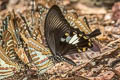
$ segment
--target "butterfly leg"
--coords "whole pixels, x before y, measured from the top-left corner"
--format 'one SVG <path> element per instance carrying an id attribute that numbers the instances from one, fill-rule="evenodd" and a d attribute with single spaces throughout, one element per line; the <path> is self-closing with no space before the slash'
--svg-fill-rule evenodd
<path id="1" fill-rule="evenodd" d="M 56 56 L 52 56 L 50 57 L 54 59 L 54 61 L 59 62 L 64 61 L 74 66 L 76 66 L 76 63 L 70 59 L 66 57 L 59 55 L 54 55 Z"/>

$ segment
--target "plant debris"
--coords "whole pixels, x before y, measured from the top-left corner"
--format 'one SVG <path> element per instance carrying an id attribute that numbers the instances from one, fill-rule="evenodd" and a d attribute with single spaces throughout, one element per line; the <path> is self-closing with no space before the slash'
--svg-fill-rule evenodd
<path id="1" fill-rule="evenodd" d="M 98 3 L 94 0 L 83 2 L 80 0 L 35 0 L 34 5 L 33 6 L 30 2 L 34 1 L 34 0 L 28 1 L 30 0 L 14 0 L 16 1 L 8 0 L 0 0 L 0 70 L 7 70 L 11 73 L 6 76 L 4 75 L 5 78 L 2 80 L 120 80 L 120 2 L 116 0 L 102 0 Z M 61 9 L 65 17 L 68 21 L 73 21 L 74 24 L 76 22 L 74 21 L 79 21 L 81 17 L 87 17 L 89 25 L 92 31 L 99 28 L 101 32 L 101 35 L 97 36 L 97 40 L 100 48 L 102 50 L 99 52 L 95 52 L 90 49 L 85 52 L 77 53 L 73 53 L 70 55 L 64 55 L 67 57 L 71 59 L 78 64 L 76 65 L 78 66 L 73 66 L 65 62 L 62 62 L 53 64 L 53 62 L 49 61 L 48 57 L 52 55 L 50 53 L 49 55 L 49 50 L 46 43 L 44 35 L 44 23 L 46 15 L 51 6 L 57 4 Z M 34 60 L 32 59 L 37 55 L 31 55 L 35 53 L 34 52 L 38 54 L 37 56 L 41 58 L 41 61 L 38 63 L 43 65 L 42 62 L 46 61 L 47 67 L 45 64 L 45 70 L 47 71 L 41 70 L 44 69 L 43 67 L 37 67 Z M 12 53 L 15 54 L 11 56 L 6 54 L 8 54 L 8 53 Z M 0 71 L 0 78 L 1 80 L 3 76 L 2 75 Z M 74 20 L 70 20 L 72 19 L 67 17 L 71 16 Z M 9 57 L 9 59 L 7 60 L 3 58 Z M 101 5 L 105 5 L 102 8 Z M 3 65 L 3 61 L 5 61 L 5 62 Z M 13 66 L 8 66 L 8 65 L 12 65 Z M 2 66 L 4 65 L 4 69 Z M 9 44 L 11 43 L 14 45 Z"/>

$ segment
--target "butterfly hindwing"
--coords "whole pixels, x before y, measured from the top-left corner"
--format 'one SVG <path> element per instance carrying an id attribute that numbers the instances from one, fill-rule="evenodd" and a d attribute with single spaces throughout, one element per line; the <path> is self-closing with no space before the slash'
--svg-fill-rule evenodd
<path id="1" fill-rule="evenodd" d="M 96 51 L 100 51 L 100 46 L 98 45 L 100 45 L 98 41 L 97 42 L 96 38 L 92 39 L 93 44 L 92 42 L 93 46 L 91 49 L 91 50 Z M 87 26 L 86 27 L 87 30 L 90 31 L 91 31 L 90 27 L 88 23 L 88 21 L 86 17 L 83 18 L 83 19 Z M 91 33 L 95 33 L 97 34 L 93 34 L 91 35 L 95 35 L 100 34 L 100 32 L 97 28 L 96 30 Z"/>

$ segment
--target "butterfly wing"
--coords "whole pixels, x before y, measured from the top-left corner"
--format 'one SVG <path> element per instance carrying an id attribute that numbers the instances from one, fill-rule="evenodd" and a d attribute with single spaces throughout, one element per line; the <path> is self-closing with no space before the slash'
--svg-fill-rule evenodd
<path id="1" fill-rule="evenodd" d="M 70 27 L 68 26 L 70 26 L 68 22 L 66 20 L 62 14 L 62 13 L 58 6 L 54 5 L 49 11 L 46 17 L 45 24 L 45 35 L 48 45 L 53 53 L 54 54 L 56 54 L 56 50 L 57 52 L 60 46 L 60 42 L 59 41 L 62 36 L 67 32 L 70 33 Z M 63 47 L 62 45 L 61 47 Z"/>
<path id="2" fill-rule="evenodd" d="M 6 78 L 7 78 L 14 75 L 14 71 L 18 71 L 19 70 L 19 66 L 17 64 L 10 60 L 10 59 L 6 54 L 6 53 L 2 47 L 0 45 L 0 80 Z"/>
<path id="3" fill-rule="evenodd" d="M 100 51 L 100 46 L 98 45 L 100 45 L 98 41 L 97 42 L 96 38 L 92 39 L 91 39 L 93 43 L 92 42 L 93 46 L 91 49 L 91 50 L 96 51 Z M 92 30 L 91 30 L 89 25 L 88 22 L 87 18 L 85 17 L 84 16 L 83 20 L 85 23 L 84 27 L 85 27 L 86 30 L 84 31 L 91 33 L 92 33 Z M 94 32 L 100 34 L 99 32 L 101 31 L 96 31 L 98 32 Z M 94 33 L 93 35 L 95 35 Z"/>
<path id="4" fill-rule="evenodd" d="M 66 52 L 67 53 L 66 49 L 67 50 L 72 46 L 65 43 L 61 43 L 60 38 L 61 40 L 61 36 L 62 38 L 66 32 L 69 33 L 70 33 L 71 29 L 69 24 L 66 20 L 64 16 L 63 16 L 61 11 L 59 7 L 55 5 L 51 8 L 49 9 L 51 10 L 49 10 L 45 20 L 45 28 L 44 26 L 45 33 L 46 41 L 48 45 L 48 46 L 50 49 L 54 57 L 62 54 Z M 68 59 L 65 57 L 62 56 L 60 57 L 66 59 L 63 61 L 65 61 L 71 64 L 73 63 L 73 64 L 75 63 L 71 61 L 73 60 Z"/>

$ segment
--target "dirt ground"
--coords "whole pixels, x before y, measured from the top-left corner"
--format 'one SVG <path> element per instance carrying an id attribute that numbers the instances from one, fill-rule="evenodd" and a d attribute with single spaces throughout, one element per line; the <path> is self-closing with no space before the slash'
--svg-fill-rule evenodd
<path id="1" fill-rule="evenodd" d="M 29 72 L 25 73 L 15 73 L 17 74 L 11 77 L 8 77 L 2 80 L 120 80 L 120 2 L 116 0 L 66 0 L 35 0 L 35 4 L 34 6 L 30 3 L 33 1 L 27 0 L 0 0 L 0 26 L 3 26 L 2 22 L 6 16 L 10 14 L 13 10 L 13 8 L 17 16 L 18 16 L 20 12 L 21 14 L 25 16 L 27 20 L 29 26 L 33 28 L 33 30 L 30 29 L 30 31 L 35 34 L 33 34 L 33 38 L 38 42 L 45 46 L 47 45 L 44 38 L 44 29 L 43 31 L 44 21 L 45 17 L 49 9 L 53 5 L 58 5 L 61 9 L 63 13 L 66 18 L 70 15 L 72 17 L 77 21 L 79 17 L 83 17 L 83 16 L 87 17 L 88 22 L 91 30 L 100 29 L 101 33 L 96 39 L 100 48 L 100 51 L 98 52 L 93 51 L 89 49 L 88 50 L 84 52 L 71 54 L 66 56 L 73 60 L 77 63 L 77 66 L 73 66 L 69 64 L 64 62 L 56 63 L 52 68 L 48 69 L 45 73 L 46 74 L 38 75 L 34 72 L 27 71 Z M 27 37 L 29 37 L 22 27 L 24 25 L 22 21 L 18 19 L 19 23 L 18 21 L 19 28 L 21 32 L 22 33 L 26 34 Z M 40 28 L 41 34 L 38 34 L 37 30 L 40 25 Z M 44 6 L 44 9 L 42 8 L 39 9 L 37 6 L 40 5 Z M 41 14 L 39 16 L 37 12 L 38 11 L 41 10 Z M 34 9 L 32 14 L 32 8 Z M 43 40 L 40 39 L 43 37 Z"/>

